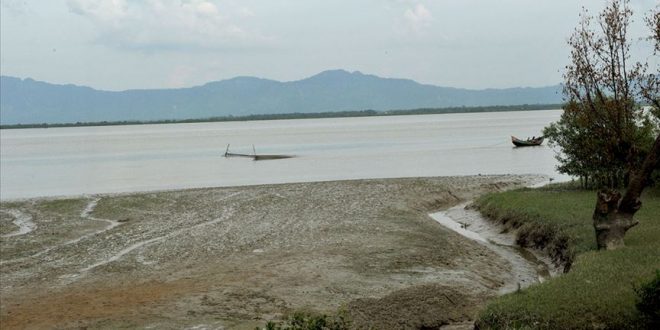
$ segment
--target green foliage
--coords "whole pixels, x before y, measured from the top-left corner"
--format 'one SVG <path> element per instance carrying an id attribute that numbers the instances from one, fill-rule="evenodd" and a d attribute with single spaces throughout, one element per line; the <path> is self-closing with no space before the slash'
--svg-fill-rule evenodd
<path id="1" fill-rule="evenodd" d="M 656 270 L 656 277 L 635 290 L 637 294 L 638 298 L 636 306 L 642 315 L 647 324 L 648 327 L 657 329 L 660 328 L 660 270 Z"/>
<path id="2" fill-rule="evenodd" d="M 278 323 L 270 321 L 266 325 L 264 329 L 267 330 L 342 330 L 349 329 L 350 323 L 345 315 L 345 313 L 340 311 L 337 315 L 333 316 L 322 315 L 306 312 L 296 312 L 285 321 Z"/>
<path id="3" fill-rule="evenodd" d="M 574 101 L 568 102 L 564 107 L 564 111 L 559 121 L 551 124 L 544 129 L 544 135 L 551 145 L 559 146 L 562 150 L 556 157 L 559 163 L 557 171 L 581 178 L 585 187 L 619 187 L 624 186 L 631 170 L 639 168 L 651 147 L 658 130 L 657 123 L 652 120 L 649 115 L 637 107 L 628 102 L 626 106 L 621 106 L 619 102 L 609 98 L 594 103 L 594 109 L 590 105 Z"/>
<path id="4" fill-rule="evenodd" d="M 477 324 L 480 329 L 646 329 L 648 317 L 641 310 L 653 310 L 654 300 L 648 298 L 653 297 L 649 288 L 656 284 L 646 284 L 659 274 L 654 270 L 660 269 L 658 254 L 660 250 L 660 199 L 660 188 L 648 189 L 642 197 L 643 206 L 635 216 L 641 223 L 629 231 L 625 238 L 626 247 L 611 251 L 595 251 L 596 246 L 591 220 L 595 198 L 593 191 L 577 190 L 569 185 L 553 185 L 539 189 L 525 189 L 488 195 L 478 201 L 492 212 L 511 223 L 517 223 L 521 226 L 528 225 L 550 226 L 568 238 L 569 249 L 575 254 L 570 272 L 524 290 L 497 298 L 478 315 Z M 640 294 L 634 288 L 641 286 L 647 292 L 644 307 L 639 310 Z"/>
<path id="5" fill-rule="evenodd" d="M 626 36 L 633 14 L 627 0 L 610 0 L 597 18 L 597 24 L 593 24 L 594 18 L 585 11 L 581 16 L 582 20 L 569 39 L 568 44 L 571 49 L 570 61 L 564 74 L 564 95 L 567 102 L 560 120 L 544 129 L 544 133 L 550 144 L 561 147 L 561 153 L 557 156 L 560 172 L 582 178 L 585 187 L 607 187 L 614 188 L 626 186 L 632 170 L 639 169 L 660 129 L 657 121 L 658 107 L 658 75 L 647 72 L 648 65 L 644 63 L 630 63 L 630 39 Z M 645 102 L 652 108 L 647 112 L 641 105 Z M 656 12 L 656 23 L 660 21 Z M 649 24 L 652 30 L 655 24 Z M 660 37 L 656 32 L 655 38 Z"/>

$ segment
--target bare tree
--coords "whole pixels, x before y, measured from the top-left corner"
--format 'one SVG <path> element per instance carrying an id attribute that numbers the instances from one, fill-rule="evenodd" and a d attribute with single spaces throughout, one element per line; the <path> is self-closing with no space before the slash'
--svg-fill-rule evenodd
<path id="1" fill-rule="evenodd" d="M 626 0 L 612 0 L 596 18 L 584 13 L 578 26 L 568 41 L 571 48 L 570 62 L 564 75 L 564 93 L 568 101 L 565 110 L 565 115 L 584 131 L 581 136 L 590 136 L 588 149 L 590 154 L 589 161 L 598 167 L 606 169 L 607 178 L 600 181 L 609 183 L 607 188 L 598 192 L 593 221 L 599 249 L 614 249 L 624 245 L 623 239 L 627 230 L 639 223 L 633 216 L 641 207 L 640 196 L 648 185 L 651 175 L 660 165 L 660 137 L 657 126 L 646 131 L 647 141 L 645 146 L 641 123 L 649 121 L 652 115 L 658 116 L 660 112 L 657 69 L 649 73 L 648 64 L 630 63 L 630 43 L 628 31 L 633 14 Z M 645 20 L 653 32 L 649 39 L 655 43 L 654 57 L 660 52 L 660 16 L 657 9 Z M 640 106 L 640 101 L 650 104 L 652 108 L 651 115 Z M 606 166 L 618 161 L 622 165 L 611 169 Z M 622 182 L 626 189 L 623 194 L 616 189 Z"/>

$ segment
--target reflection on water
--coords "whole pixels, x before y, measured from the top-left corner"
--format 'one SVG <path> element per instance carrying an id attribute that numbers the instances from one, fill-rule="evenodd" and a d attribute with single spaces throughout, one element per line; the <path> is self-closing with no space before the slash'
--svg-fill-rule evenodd
<path id="1" fill-rule="evenodd" d="M 541 111 L 320 119 L 94 127 L 0 130 L 0 193 L 2 199 L 30 197 L 185 188 L 370 178 L 520 173 L 543 173 L 560 180 L 566 179 L 555 172 L 554 152 L 548 147 L 513 148 L 509 135 L 521 137 L 540 135 L 543 127 L 559 118 L 560 110 Z M 255 144 L 258 154 L 296 154 L 296 158 L 259 162 L 243 158 L 223 158 L 227 143 L 233 152 L 251 154 Z"/>

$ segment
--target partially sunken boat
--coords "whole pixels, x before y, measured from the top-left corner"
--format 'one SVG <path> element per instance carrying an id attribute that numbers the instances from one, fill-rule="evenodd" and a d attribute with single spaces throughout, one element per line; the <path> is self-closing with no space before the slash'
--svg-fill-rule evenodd
<path id="1" fill-rule="evenodd" d="M 514 136 L 511 136 L 512 142 L 515 146 L 519 147 L 532 146 L 538 146 L 542 144 L 544 140 L 544 137 L 538 137 L 525 140 L 523 140 L 519 139 Z"/>
<path id="2" fill-rule="evenodd" d="M 253 154 L 249 154 L 231 153 L 229 151 L 229 145 L 227 145 L 226 152 L 224 153 L 224 157 L 241 157 L 250 158 L 254 160 L 254 161 L 265 160 L 271 160 L 291 158 L 295 157 L 291 155 L 281 155 L 273 154 L 267 155 L 269 154 L 260 155 L 256 154 L 256 150 L 253 145 Z"/>

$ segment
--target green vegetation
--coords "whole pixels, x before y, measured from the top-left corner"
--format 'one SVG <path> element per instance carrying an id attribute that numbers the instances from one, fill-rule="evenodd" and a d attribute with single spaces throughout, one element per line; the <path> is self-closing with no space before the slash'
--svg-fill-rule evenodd
<path id="1" fill-rule="evenodd" d="M 158 198 L 156 194 L 141 193 L 117 196 L 110 198 L 101 198 L 94 210 L 93 215 L 100 218 L 112 219 L 120 221 L 124 221 L 127 219 L 125 216 L 127 210 L 140 210 L 140 212 L 157 212 L 164 207 L 171 207 L 169 200 Z M 173 210 L 180 211 L 184 211 L 178 207 Z M 176 204 L 184 204 L 183 199 Z"/>
<path id="2" fill-rule="evenodd" d="M 636 290 L 638 296 L 637 309 L 642 313 L 643 317 L 649 328 L 653 328 L 657 329 L 660 328 L 660 271 L 656 271 L 656 277 Z"/>
<path id="3" fill-rule="evenodd" d="M 660 188 L 650 189 L 642 196 L 643 206 L 636 215 L 641 224 L 630 230 L 626 238 L 626 246 L 616 250 L 597 252 L 591 217 L 595 200 L 593 191 L 578 190 L 569 185 L 553 185 L 540 189 L 525 189 L 487 195 L 477 201 L 479 209 L 510 227 L 519 227 L 519 241 L 526 245 L 545 246 L 551 254 L 563 249 L 558 255 L 569 256 L 568 261 L 572 266 L 568 273 L 527 289 L 497 298 L 478 317 L 477 324 L 480 329 L 497 328 L 574 329 L 638 329 L 647 327 L 648 316 L 638 309 L 640 300 L 636 291 L 650 292 L 651 284 L 643 285 L 653 279 L 660 267 L 658 252 L 660 248 Z M 642 306 L 650 306 L 654 301 L 646 297 Z"/>
<path id="4" fill-rule="evenodd" d="M 263 114 L 259 114 L 243 116 L 230 116 L 203 118 L 176 120 L 132 121 L 114 121 L 92 122 L 59 123 L 26 124 L 4 125 L 0 125 L 0 129 L 42 128 L 93 126 L 141 125 L 148 124 L 166 124 L 189 123 L 216 122 L 243 121 L 275 120 L 294 119 L 331 118 L 352 117 L 390 116 L 458 113 L 492 112 L 505 111 L 519 111 L 559 109 L 562 105 L 554 104 L 544 104 L 526 105 L 500 106 L 469 107 L 429 108 L 424 108 L 408 110 L 401 110 L 379 111 L 372 110 L 307 113 Z"/>
<path id="5" fill-rule="evenodd" d="M 13 232 L 16 228 L 16 226 L 11 222 L 15 219 L 14 218 L 10 213 L 0 211 L 0 235 L 5 235 Z"/>
<path id="6" fill-rule="evenodd" d="M 267 330 L 342 330 L 350 328 L 350 323 L 342 311 L 335 316 L 322 315 L 306 312 L 295 312 L 292 316 L 288 318 L 283 322 L 268 322 L 264 329 Z"/>
<path id="7" fill-rule="evenodd" d="M 553 185 L 539 189 L 531 189 L 527 188 L 508 192 L 484 195 L 477 202 L 477 206 L 484 215 L 499 222 L 509 228 L 518 230 L 517 237 L 517 242 L 520 246 L 542 249 L 546 249 L 555 262 L 565 266 L 569 269 L 576 254 L 592 250 L 596 248 L 591 217 L 594 200 L 594 191 L 572 189 L 572 185 Z M 560 213 L 556 208 L 557 204 L 562 206 Z"/>
<path id="8" fill-rule="evenodd" d="M 76 215 L 80 213 L 84 208 L 87 202 L 84 198 L 76 198 L 70 199 L 60 199 L 46 200 L 38 204 L 37 209 L 41 212 L 61 216 L 67 216 Z"/>
<path id="9" fill-rule="evenodd" d="M 587 188 L 592 181 L 594 187 L 606 186 L 612 188 L 626 187 L 630 181 L 635 181 L 635 175 L 642 175 L 644 182 L 650 173 L 641 173 L 645 159 L 658 157 L 658 150 L 653 148 L 654 140 L 660 139 L 660 114 L 660 76 L 648 69 L 649 63 L 633 62 L 629 55 L 633 39 L 626 35 L 633 20 L 633 12 L 628 0 L 610 0 L 597 16 L 593 17 L 586 10 L 582 13 L 580 22 L 568 40 L 570 50 L 570 61 L 564 73 L 563 93 L 567 103 L 562 107 L 564 111 L 559 121 L 545 128 L 544 133 L 550 144 L 561 147 L 562 152 L 557 155 L 559 172 L 580 177 Z M 651 33 L 646 40 L 655 44 L 654 54 L 660 53 L 660 12 L 652 11 L 645 19 Z M 645 101 L 652 108 L 647 112 L 642 106 Z M 630 213 L 624 202 L 623 211 Z M 627 191 L 635 193 L 635 188 Z"/>
<path id="10" fill-rule="evenodd" d="M 579 177 L 584 188 L 605 186 L 614 188 L 625 186 L 630 176 L 630 169 L 639 169 L 648 153 L 652 148 L 654 140 L 660 130 L 657 119 L 652 118 L 643 108 L 632 101 L 627 102 L 609 99 L 605 99 L 592 107 L 599 109 L 602 113 L 585 109 L 591 106 L 577 101 L 572 101 L 564 105 L 562 116 L 558 122 L 553 123 L 544 129 L 543 134 L 548 140 L 550 145 L 560 147 L 562 152 L 557 154 L 556 158 L 559 163 L 557 170 L 561 173 Z M 612 119 L 617 116 L 624 119 L 622 125 L 611 125 Z M 629 108 L 616 106 L 617 102 L 624 104 L 631 104 Z"/>

